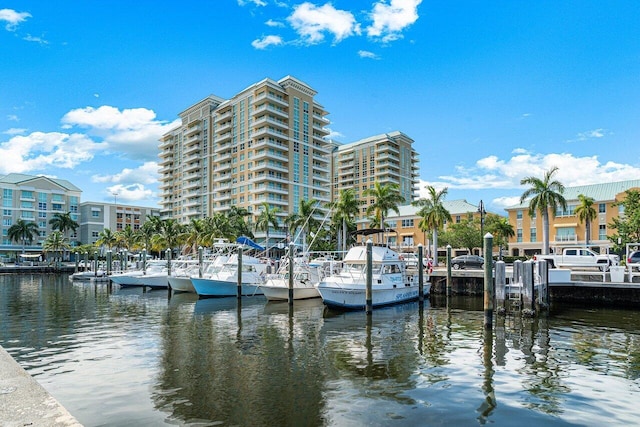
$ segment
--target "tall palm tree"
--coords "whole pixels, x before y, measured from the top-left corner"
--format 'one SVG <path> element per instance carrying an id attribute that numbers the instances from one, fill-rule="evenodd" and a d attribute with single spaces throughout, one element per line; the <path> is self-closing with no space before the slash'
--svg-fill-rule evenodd
<path id="1" fill-rule="evenodd" d="M 185 245 L 185 252 L 197 253 L 198 247 L 206 245 L 207 239 L 207 226 L 205 220 L 203 219 L 192 218 L 186 228 L 184 232 L 183 240 Z"/>
<path id="2" fill-rule="evenodd" d="M 406 201 L 399 191 L 399 185 L 394 183 L 386 184 L 382 184 L 376 181 L 373 188 L 368 188 L 363 192 L 363 196 L 373 197 L 374 201 L 367 208 L 366 215 L 375 216 L 378 220 L 381 227 L 385 232 L 382 237 L 386 242 L 386 228 L 385 219 L 389 211 L 393 211 L 399 214 L 399 210 L 398 206 Z"/>
<path id="3" fill-rule="evenodd" d="M 251 213 L 247 209 L 235 206 L 231 206 L 229 211 L 227 214 L 230 223 L 235 231 L 236 237 L 242 236 L 246 236 L 250 238 L 254 237 L 252 232 L 246 220 L 251 218 Z"/>
<path id="4" fill-rule="evenodd" d="M 264 231 L 266 235 L 265 245 L 266 251 L 266 257 L 269 258 L 269 230 L 271 226 L 277 229 L 279 228 L 279 221 L 277 215 L 281 210 L 278 208 L 271 208 L 270 204 L 266 202 L 261 203 L 262 208 L 259 214 L 256 219 L 255 224 L 256 230 Z"/>
<path id="5" fill-rule="evenodd" d="M 80 225 L 71 217 L 71 211 L 66 213 L 55 213 L 49 221 L 50 226 L 51 225 L 53 230 L 59 230 L 63 235 L 69 231 L 75 232 Z M 65 236 L 68 237 L 70 241 L 70 236 Z"/>
<path id="6" fill-rule="evenodd" d="M 162 221 L 161 231 L 153 236 L 151 240 L 151 248 L 145 248 L 148 250 L 152 249 L 161 251 L 167 248 L 172 249 L 180 245 L 182 240 L 183 232 L 183 226 L 174 219 L 167 219 Z"/>
<path id="7" fill-rule="evenodd" d="M 27 241 L 30 245 L 35 237 L 33 236 L 38 234 L 39 229 L 38 225 L 34 222 L 29 221 L 29 222 L 22 219 L 18 219 L 15 224 L 11 225 L 7 232 L 8 237 L 11 241 L 22 242 L 22 253 L 25 254 L 25 248 Z"/>
<path id="8" fill-rule="evenodd" d="M 566 209 L 567 205 L 563 194 L 565 188 L 563 184 L 554 179 L 554 174 L 558 171 L 558 167 L 554 166 L 544 174 L 543 179 L 532 176 L 526 177 L 521 180 L 521 185 L 528 185 L 531 187 L 526 189 L 519 199 L 521 204 L 529 199 L 529 214 L 532 218 L 534 214 L 537 210 L 542 214 L 543 226 L 543 243 L 542 254 L 549 254 L 549 209 L 554 216 L 558 206 Z"/>
<path id="9" fill-rule="evenodd" d="M 344 189 L 340 191 L 338 200 L 334 206 L 334 210 L 333 221 L 337 224 L 341 223 L 340 228 L 342 236 L 341 242 L 343 252 L 346 252 L 347 244 L 347 235 L 348 225 L 351 225 L 359 212 L 359 203 L 354 189 Z"/>
<path id="10" fill-rule="evenodd" d="M 213 244 L 217 239 L 224 238 L 233 241 L 239 236 L 235 236 L 235 230 L 228 217 L 223 212 L 217 212 L 211 217 L 204 217 L 206 232 L 205 244 Z"/>
<path id="11" fill-rule="evenodd" d="M 96 241 L 96 245 L 104 245 L 110 250 L 117 245 L 117 238 L 115 234 L 108 228 L 104 228 L 99 234 Z"/>
<path id="12" fill-rule="evenodd" d="M 135 248 L 138 239 L 136 234 L 129 223 L 124 229 L 116 232 L 115 235 L 119 246 L 124 248 L 129 251 Z"/>
<path id="13" fill-rule="evenodd" d="M 495 239 L 494 242 L 498 245 L 500 249 L 499 258 L 502 259 L 502 247 L 508 245 L 508 239 L 515 236 L 515 231 L 513 227 L 509 222 L 507 218 L 495 215 L 489 215 L 487 218 L 487 230 L 492 233 Z"/>
<path id="14" fill-rule="evenodd" d="M 311 231 L 312 230 L 316 230 L 319 226 L 319 221 L 313 217 L 318 202 L 314 199 L 308 200 L 300 200 L 298 212 L 291 216 L 292 220 L 290 226 L 295 230 L 300 230 L 302 234 L 302 242 L 303 250 L 307 250 L 306 244 L 307 238 Z M 297 240 L 294 236 L 294 242 Z"/>
<path id="15" fill-rule="evenodd" d="M 58 231 L 54 231 L 44 240 L 42 248 L 46 252 L 53 252 L 55 253 L 60 252 L 61 256 L 64 251 L 70 248 L 70 246 L 62 232 Z"/>
<path id="16" fill-rule="evenodd" d="M 421 219 L 419 225 L 420 229 L 424 231 L 432 231 L 432 237 L 433 249 L 432 253 L 434 260 L 433 266 L 438 266 L 438 231 L 442 229 L 446 221 L 452 221 L 450 212 L 444 207 L 443 203 L 444 199 L 448 193 L 448 188 L 446 187 L 439 191 L 436 190 L 434 186 L 429 185 L 425 187 L 429 194 L 429 199 L 421 198 L 412 204 L 420 208 L 417 214 Z"/>
<path id="17" fill-rule="evenodd" d="M 595 200 L 591 197 L 586 196 L 580 193 L 578 196 L 579 201 L 579 205 L 576 207 L 575 212 L 580 222 L 584 222 L 586 230 L 585 237 L 585 245 L 589 245 L 590 240 L 591 236 L 591 222 L 597 218 L 597 212 L 593 205 L 594 205 Z"/>

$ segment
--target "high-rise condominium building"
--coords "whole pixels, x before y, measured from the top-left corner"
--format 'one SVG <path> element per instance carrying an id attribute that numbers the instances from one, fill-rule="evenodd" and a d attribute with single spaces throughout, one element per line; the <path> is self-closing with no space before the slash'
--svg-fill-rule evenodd
<path id="1" fill-rule="evenodd" d="M 246 88 L 228 100 L 211 95 L 180 113 L 182 125 L 163 136 L 160 141 L 161 209 L 162 218 L 175 218 L 182 223 L 227 211 L 233 206 L 247 209 L 253 216 L 252 221 L 260 213 L 264 202 L 279 210 L 280 222 L 288 215 L 298 211 L 300 201 L 314 199 L 319 202 L 318 217 L 322 217 L 323 205 L 330 201 L 330 184 L 331 144 L 324 139 L 329 132 L 324 128 L 329 122 L 325 117 L 328 113 L 314 99 L 316 91 L 300 80 L 288 76 L 278 81 L 265 79 Z M 282 229 L 269 231 L 270 238 L 276 239 L 286 237 Z"/>
<path id="2" fill-rule="evenodd" d="M 397 184 L 401 195 L 405 200 L 404 204 L 409 204 L 416 198 L 418 181 L 418 155 L 412 146 L 414 141 L 402 132 L 396 131 L 374 136 L 344 145 L 338 146 L 333 155 L 333 192 L 332 197 L 337 200 L 342 189 L 355 189 L 357 199 L 361 201 L 359 219 L 363 220 L 366 216 L 367 207 L 374 202 L 374 197 L 363 194 L 366 189 L 373 188 L 376 181 L 382 184 Z"/>

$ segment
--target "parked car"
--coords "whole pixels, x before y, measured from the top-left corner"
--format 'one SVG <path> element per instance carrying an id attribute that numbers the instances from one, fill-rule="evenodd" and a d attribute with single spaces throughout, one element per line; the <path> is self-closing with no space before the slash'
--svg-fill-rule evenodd
<path id="1" fill-rule="evenodd" d="M 467 268 L 477 268 L 481 269 L 484 268 L 484 258 L 480 256 L 474 255 L 461 255 L 463 256 L 458 256 L 451 259 L 451 265 L 454 270 L 462 269 Z"/>
<path id="2" fill-rule="evenodd" d="M 626 265 L 629 270 L 629 271 L 633 271 L 637 270 L 640 271 L 640 251 L 633 251 L 628 254 Z"/>

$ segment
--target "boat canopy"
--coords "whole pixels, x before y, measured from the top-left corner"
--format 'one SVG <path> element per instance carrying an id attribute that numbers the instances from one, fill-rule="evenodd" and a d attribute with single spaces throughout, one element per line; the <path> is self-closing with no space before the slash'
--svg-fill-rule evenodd
<path id="1" fill-rule="evenodd" d="M 250 247 L 254 249 L 256 249 L 260 251 L 264 251 L 266 249 L 265 248 L 259 245 L 249 238 L 245 236 L 241 236 L 237 238 L 236 242 Z"/>
<path id="2" fill-rule="evenodd" d="M 395 262 L 399 261 L 399 254 L 389 248 L 380 246 L 372 246 L 372 263 Z M 345 256 L 344 262 L 359 263 L 366 263 L 366 246 L 355 246 L 350 249 Z"/>

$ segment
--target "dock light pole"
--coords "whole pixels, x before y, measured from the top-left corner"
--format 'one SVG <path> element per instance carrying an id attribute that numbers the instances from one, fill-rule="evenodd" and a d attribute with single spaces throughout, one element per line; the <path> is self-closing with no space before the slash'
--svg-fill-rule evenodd
<path id="1" fill-rule="evenodd" d="M 480 200 L 477 211 L 480 215 L 480 230 L 481 238 L 484 239 L 484 221 L 486 213 L 486 211 L 484 205 L 483 200 Z"/>

